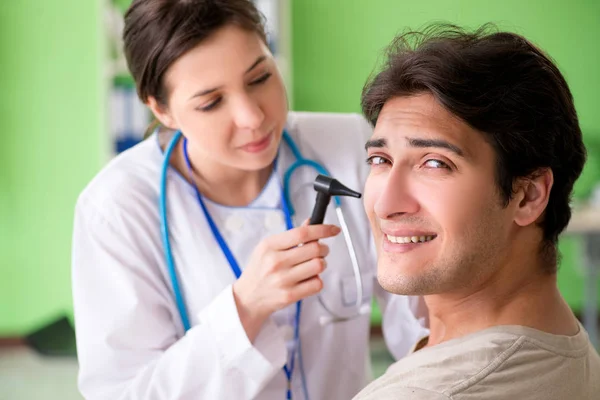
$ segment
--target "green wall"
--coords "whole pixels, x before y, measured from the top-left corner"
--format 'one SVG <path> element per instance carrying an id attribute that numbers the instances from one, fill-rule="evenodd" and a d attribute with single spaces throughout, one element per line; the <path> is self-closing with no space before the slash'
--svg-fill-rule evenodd
<path id="1" fill-rule="evenodd" d="M 73 209 L 77 194 L 106 161 L 107 147 L 106 107 L 108 84 L 103 66 L 105 51 L 101 0 L 22 0 L 0 2 L 0 119 L 3 125 L 0 150 L 0 301 L 0 337 L 23 334 L 63 312 L 71 313 L 70 250 Z M 566 75 L 575 96 L 586 138 L 600 138 L 600 113 L 594 97 L 600 92 L 600 74 L 597 67 L 600 62 L 600 3 L 594 0 L 562 2 L 551 6 L 545 1 L 521 1 L 485 2 L 472 0 L 415 2 L 387 0 L 291 0 L 293 9 L 294 108 L 304 110 L 359 111 L 360 88 L 383 49 L 397 31 L 406 26 L 416 28 L 429 21 L 442 19 L 471 26 L 491 21 L 525 34 L 551 53 Z M 564 241 L 561 246 L 565 254 L 561 277 L 561 288 L 576 309 L 581 304 L 579 267 L 574 250 L 578 243 Z M 578 194 L 585 194 L 597 176 L 590 171 L 599 170 L 598 156 L 594 155 L 578 188 Z"/>
<path id="2" fill-rule="evenodd" d="M 0 313 L 0 336 L 23 334 L 65 311 L 70 314 L 72 307 L 70 284 L 70 248 L 74 204 L 78 193 L 103 163 L 107 143 L 105 124 L 105 90 L 103 80 L 103 50 L 100 0 L 21 0 L 0 2 L 0 119 L 2 126 L 0 153 Z"/>
<path id="3" fill-rule="evenodd" d="M 581 197 L 587 195 L 598 178 L 600 169 L 600 100 L 600 2 L 596 0 L 560 0 L 552 2 L 545 0 L 524 1 L 520 0 L 491 1 L 473 0 L 433 0 L 425 1 L 385 0 L 292 0 L 294 108 L 298 110 L 319 111 L 359 112 L 360 93 L 366 77 L 372 72 L 377 60 L 381 60 L 382 51 L 395 35 L 406 28 L 417 29 L 432 21 L 446 21 L 473 28 L 487 22 L 494 22 L 501 28 L 523 34 L 547 51 L 556 61 L 568 80 L 574 96 L 586 142 L 596 142 L 583 175 L 576 187 L 576 196 Z M 559 275 L 559 286 L 572 307 L 579 310 L 582 303 L 583 278 L 581 273 L 582 267 L 577 254 L 580 242 L 575 239 L 563 239 L 560 244 L 563 260 Z"/>

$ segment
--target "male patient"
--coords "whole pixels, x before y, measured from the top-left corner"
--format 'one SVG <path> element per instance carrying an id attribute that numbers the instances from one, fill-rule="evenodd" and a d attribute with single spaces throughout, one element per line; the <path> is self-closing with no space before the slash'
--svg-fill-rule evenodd
<path id="1" fill-rule="evenodd" d="M 600 357 L 559 292 L 556 281 L 558 236 L 568 224 L 571 214 L 569 202 L 574 183 L 582 171 L 586 154 L 572 96 L 563 76 L 546 54 L 522 37 L 511 33 L 488 33 L 488 26 L 472 34 L 455 27 L 435 27 L 420 35 L 411 34 L 395 39 L 383 70 L 366 84 L 362 99 L 363 112 L 376 128 L 366 146 L 371 170 L 365 188 L 365 207 L 372 226 L 379 257 L 378 280 L 387 291 L 404 295 L 423 295 L 430 311 L 430 335 L 416 344 L 412 353 L 389 368 L 385 375 L 366 387 L 355 399 L 400 399 L 573 400 L 600 399 Z"/>

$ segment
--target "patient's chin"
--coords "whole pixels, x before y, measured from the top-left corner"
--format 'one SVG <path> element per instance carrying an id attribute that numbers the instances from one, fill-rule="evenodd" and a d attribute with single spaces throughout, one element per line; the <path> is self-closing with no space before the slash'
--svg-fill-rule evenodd
<path id="1" fill-rule="evenodd" d="M 379 265 L 378 270 L 378 281 L 383 289 L 391 293 L 402 295 L 427 295 L 436 293 L 439 288 L 440 283 L 436 276 L 422 271 L 421 273 L 407 273 L 397 269 L 383 267 Z"/>

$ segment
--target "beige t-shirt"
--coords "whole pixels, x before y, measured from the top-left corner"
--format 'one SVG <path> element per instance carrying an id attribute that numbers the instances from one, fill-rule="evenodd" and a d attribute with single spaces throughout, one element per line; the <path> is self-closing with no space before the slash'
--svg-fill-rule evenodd
<path id="1" fill-rule="evenodd" d="M 445 400 L 477 400 L 600 400 L 600 357 L 590 342 L 586 331 L 581 326 L 578 334 L 572 337 L 555 335 L 522 326 L 498 326 L 430 347 L 424 348 L 402 359 L 391 366 L 384 375 L 370 384 L 357 395 L 353 400 L 388 400 L 392 399 Z"/>

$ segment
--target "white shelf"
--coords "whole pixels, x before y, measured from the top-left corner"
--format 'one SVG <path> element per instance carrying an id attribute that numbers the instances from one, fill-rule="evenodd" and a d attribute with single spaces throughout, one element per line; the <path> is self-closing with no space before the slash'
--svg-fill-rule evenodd
<path id="1" fill-rule="evenodd" d="M 573 212 L 572 217 L 565 231 L 566 234 L 581 234 L 600 233 L 600 206 L 594 206 L 590 204 L 582 204 L 584 205 L 579 205 L 573 208 Z"/>

